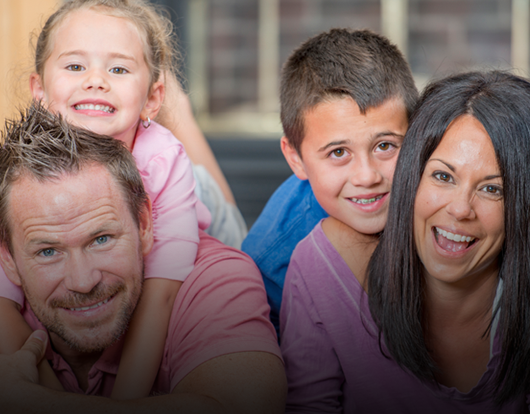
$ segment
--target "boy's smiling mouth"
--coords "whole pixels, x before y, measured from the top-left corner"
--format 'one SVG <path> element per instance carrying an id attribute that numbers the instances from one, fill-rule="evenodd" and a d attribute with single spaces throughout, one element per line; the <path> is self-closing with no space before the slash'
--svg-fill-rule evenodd
<path id="1" fill-rule="evenodd" d="M 384 197 L 385 194 L 382 194 L 375 197 L 369 198 L 353 198 L 355 197 L 350 198 L 351 201 L 357 204 L 369 204 L 379 200 Z"/>

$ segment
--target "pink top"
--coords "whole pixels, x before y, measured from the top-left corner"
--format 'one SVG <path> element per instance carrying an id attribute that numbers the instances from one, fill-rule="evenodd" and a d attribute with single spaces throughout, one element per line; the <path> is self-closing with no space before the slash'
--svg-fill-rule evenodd
<path id="1" fill-rule="evenodd" d="M 152 393 L 168 394 L 189 373 L 206 361 L 226 354 L 244 352 L 266 352 L 281 357 L 274 329 L 268 318 L 270 309 L 267 303 L 265 291 L 260 273 L 253 261 L 245 254 L 237 250 L 226 246 L 212 237 L 201 231 L 199 248 L 194 268 L 181 287 L 174 302 L 162 363 Z M 86 394 L 91 395 L 110 396 L 118 369 L 123 342 L 123 338 L 106 350 L 88 373 L 89 384 Z M 62 357 L 54 352 L 49 345 L 46 355 L 65 390 L 69 392 L 82 393 L 74 374 L 70 367 Z M 33 329 L 44 329 L 30 309 L 24 309 L 24 316 Z"/>
<path id="2" fill-rule="evenodd" d="M 281 339 L 281 348 L 285 363 L 289 388 L 286 409 L 286 413 L 419 413 L 502 414 L 528 412 L 528 396 L 522 395 L 498 408 L 493 400 L 492 392 L 496 370 L 499 365 L 501 349 L 499 335 L 495 336 L 492 347 L 492 355 L 486 370 L 474 388 L 467 393 L 439 384 L 424 383 L 411 373 L 402 368 L 391 358 L 384 355 L 380 347 L 377 327 L 371 315 L 368 302 L 368 296 L 346 263 L 326 236 L 320 222 L 308 236 L 299 243 L 294 251 L 286 276 L 280 313 Z M 383 351 L 389 355 L 383 341 Z"/>
<path id="3" fill-rule="evenodd" d="M 145 278 L 154 277 L 184 281 L 193 269 L 199 240 L 198 229 L 204 230 L 209 226 L 211 219 L 210 212 L 196 196 L 194 191 L 195 185 L 191 164 L 181 143 L 165 127 L 153 122 L 148 130 L 139 125 L 132 153 L 135 158 L 146 190 L 152 202 L 154 241 L 153 249 L 145 261 Z M 8 298 L 22 305 L 24 301 L 23 291 L 11 282 L 0 267 L 0 297 Z"/>

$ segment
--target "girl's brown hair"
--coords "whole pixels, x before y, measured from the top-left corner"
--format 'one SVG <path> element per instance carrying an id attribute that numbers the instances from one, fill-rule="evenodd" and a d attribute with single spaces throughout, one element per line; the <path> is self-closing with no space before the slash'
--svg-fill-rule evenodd
<path id="1" fill-rule="evenodd" d="M 150 85 L 159 80 L 165 71 L 173 71 L 174 63 L 176 56 L 175 40 L 171 21 L 164 13 L 153 5 L 144 0 L 71 0 L 66 2 L 54 13 L 47 20 L 38 37 L 35 49 L 35 71 L 43 79 L 45 63 L 51 54 L 54 40 L 53 36 L 57 28 L 71 12 L 86 9 L 94 10 L 105 15 L 127 19 L 135 24 L 143 40 L 144 57 L 150 71 Z"/>

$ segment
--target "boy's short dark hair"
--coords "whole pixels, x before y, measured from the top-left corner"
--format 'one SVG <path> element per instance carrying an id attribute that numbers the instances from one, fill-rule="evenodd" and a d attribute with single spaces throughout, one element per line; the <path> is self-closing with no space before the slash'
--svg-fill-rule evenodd
<path id="1" fill-rule="evenodd" d="M 357 104 L 363 114 L 370 108 L 379 106 L 388 99 L 396 97 L 403 99 L 408 117 L 412 112 L 418 98 L 418 92 L 414 82 L 410 68 L 401 52 L 387 38 L 368 30 L 332 29 L 309 39 L 293 52 L 282 69 L 280 98 L 281 106 L 281 119 L 285 135 L 291 146 L 299 152 L 304 135 L 304 114 L 318 104 L 332 97 L 351 97 Z"/>

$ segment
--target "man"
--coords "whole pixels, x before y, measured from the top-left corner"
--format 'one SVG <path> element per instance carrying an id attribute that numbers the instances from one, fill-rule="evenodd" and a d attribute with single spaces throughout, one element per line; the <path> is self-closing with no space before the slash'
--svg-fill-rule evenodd
<path id="1" fill-rule="evenodd" d="M 3 412 L 88 412 L 103 411 L 135 413 L 160 411 L 185 412 L 283 412 L 286 391 L 284 371 L 272 326 L 267 320 L 268 310 L 259 272 L 247 257 L 202 233 L 194 270 L 184 283 L 175 300 L 163 358 L 153 392 L 157 396 L 131 401 L 117 401 L 97 397 L 110 395 L 119 363 L 123 333 L 140 297 L 143 275 L 143 257 L 149 252 L 153 241 L 150 205 L 131 155 L 118 141 L 74 128 L 39 107 L 32 107 L 22 120 L 11 125 L 0 153 L 0 261 L 9 278 L 23 288 L 26 298 L 23 316 L 34 329 L 48 329 L 49 339 L 46 355 L 67 394 L 38 386 L 35 358 L 27 358 L 27 351 L 0 358 L 0 400 Z M 39 353 L 38 342 L 30 342 Z"/>

